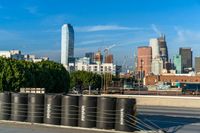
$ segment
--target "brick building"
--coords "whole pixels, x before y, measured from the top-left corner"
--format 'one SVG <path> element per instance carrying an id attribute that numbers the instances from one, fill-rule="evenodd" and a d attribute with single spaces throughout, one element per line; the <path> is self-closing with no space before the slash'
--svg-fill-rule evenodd
<path id="1" fill-rule="evenodd" d="M 158 82 L 171 83 L 177 82 L 182 83 L 199 83 L 200 81 L 200 76 L 183 75 L 182 75 L 150 75 L 146 76 L 144 81 L 144 85 L 154 85 L 158 83 Z"/>
<path id="2" fill-rule="evenodd" d="M 137 70 L 139 73 L 143 73 L 141 74 L 142 76 L 140 78 L 144 77 L 150 73 L 151 71 L 152 54 L 152 48 L 147 46 L 141 46 L 143 47 L 138 47 L 138 55 L 137 66 Z"/>

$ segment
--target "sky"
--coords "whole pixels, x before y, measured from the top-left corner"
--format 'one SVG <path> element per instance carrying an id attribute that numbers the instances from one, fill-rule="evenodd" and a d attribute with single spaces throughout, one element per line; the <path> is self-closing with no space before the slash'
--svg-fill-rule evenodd
<path id="1" fill-rule="evenodd" d="M 133 58 L 138 46 L 145 46 L 149 45 L 149 39 L 159 37 L 161 33 L 165 34 L 170 58 L 178 52 L 179 47 L 192 47 L 194 56 L 200 56 L 200 0 L 0 0 L 0 50 L 20 49 L 25 54 L 30 53 L 39 56 L 48 56 L 51 60 L 60 61 L 61 35 L 61 26 L 66 23 L 73 25 L 75 32 L 75 56 L 84 56 L 84 52 L 95 52 L 99 50 L 104 51 L 104 49 L 110 46 L 115 45 L 109 52 L 114 54 L 114 62 L 118 64 L 122 64 L 126 62 L 133 64 Z"/>

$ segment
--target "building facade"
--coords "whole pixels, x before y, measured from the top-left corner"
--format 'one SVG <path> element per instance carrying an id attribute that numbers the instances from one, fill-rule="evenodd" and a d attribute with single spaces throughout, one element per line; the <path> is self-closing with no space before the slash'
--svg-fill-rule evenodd
<path id="1" fill-rule="evenodd" d="M 185 71 L 185 69 L 192 68 L 192 52 L 191 48 L 180 48 L 179 51 L 179 55 L 181 55 L 182 65 L 182 71 L 183 73 L 187 73 L 187 71 Z"/>
<path id="2" fill-rule="evenodd" d="M 74 32 L 73 27 L 69 24 L 65 24 L 62 26 L 61 37 L 61 64 L 63 64 L 68 70 L 69 62 L 70 58 L 74 58 Z"/>
<path id="3" fill-rule="evenodd" d="M 113 63 L 113 55 L 111 54 L 109 54 L 105 56 L 105 60 L 104 63 Z"/>
<path id="4" fill-rule="evenodd" d="M 49 60 L 49 58 L 47 57 L 37 57 L 34 55 L 28 55 L 30 54 L 23 55 L 20 50 L 11 50 L 9 51 L 0 51 L 0 57 L 9 58 L 17 60 L 22 60 L 34 62 L 39 62 Z"/>
<path id="5" fill-rule="evenodd" d="M 85 57 L 89 58 L 90 59 L 90 63 L 95 63 L 94 54 L 94 52 L 87 52 L 89 53 L 85 53 Z"/>
<path id="6" fill-rule="evenodd" d="M 81 70 L 79 71 L 85 71 L 97 73 L 99 74 L 108 73 L 115 75 L 116 75 L 117 71 L 116 69 L 116 65 L 112 64 L 114 63 L 110 63 L 94 64 L 90 64 L 90 59 L 86 57 L 82 57 L 84 58 L 80 58 L 76 60 L 75 65 L 75 71 Z"/>
<path id="7" fill-rule="evenodd" d="M 164 65 L 167 61 L 168 63 L 168 51 L 167 44 L 165 39 L 165 35 L 160 35 L 162 36 L 158 38 L 159 47 L 160 51 L 160 57 L 162 58 Z"/>
<path id="8" fill-rule="evenodd" d="M 151 72 L 155 75 L 160 75 L 162 73 L 163 69 L 163 60 L 158 58 L 159 59 L 153 59 L 152 62 Z"/>
<path id="9" fill-rule="evenodd" d="M 95 63 L 100 64 L 103 62 L 103 55 L 102 55 L 100 50 L 99 49 L 97 53 L 95 53 L 94 57 Z"/>
<path id="10" fill-rule="evenodd" d="M 0 51 L 0 56 L 5 58 L 9 58 L 19 60 L 23 60 L 24 59 L 24 55 L 22 55 L 20 50 L 11 50 L 9 51 Z"/>
<path id="11" fill-rule="evenodd" d="M 195 57 L 195 72 L 198 74 L 200 74 L 200 57 Z"/>
<path id="12" fill-rule="evenodd" d="M 160 51 L 159 42 L 157 38 L 150 39 L 150 43 L 149 41 L 150 46 L 152 49 L 152 59 L 156 59 L 160 58 Z"/>
<path id="13" fill-rule="evenodd" d="M 145 81 L 144 84 L 147 85 L 155 85 L 159 83 L 159 82 L 168 83 L 172 83 L 170 84 L 177 83 L 199 83 L 200 81 L 200 76 L 198 76 L 187 74 L 174 74 L 170 75 L 149 75 L 145 77 Z"/>
<path id="14" fill-rule="evenodd" d="M 181 55 L 177 55 L 173 56 L 174 65 L 174 69 L 175 69 L 177 74 L 181 74 L 182 72 L 182 60 Z"/>
<path id="15" fill-rule="evenodd" d="M 142 78 L 151 72 L 152 55 L 152 48 L 147 46 L 141 46 L 143 47 L 138 47 L 138 53 L 137 60 L 138 58 L 137 63 L 137 70 L 140 74 L 140 78 Z"/>

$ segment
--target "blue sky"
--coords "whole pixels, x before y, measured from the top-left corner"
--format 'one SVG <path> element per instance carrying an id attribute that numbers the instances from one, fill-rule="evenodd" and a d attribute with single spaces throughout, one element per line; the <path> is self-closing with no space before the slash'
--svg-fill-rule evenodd
<path id="1" fill-rule="evenodd" d="M 121 0 L 0 0 L 0 50 L 20 49 L 24 53 L 32 53 L 41 56 L 48 56 L 53 60 L 60 61 L 60 30 L 63 23 L 70 23 L 74 26 L 75 32 L 75 56 L 83 56 L 85 52 L 96 51 L 99 49 L 102 50 L 111 45 L 116 44 L 116 46 L 109 51 L 115 55 L 115 62 L 122 63 L 125 56 L 129 56 L 127 59 L 130 63 L 133 59 L 133 55 L 138 46 L 147 45 L 150 38 L 158 37 L 160 33 L 164 33 L 166 36 L 170 57 L 178 52 L 178 47 L 192 47 L 195 56 L 200 55 L 200 0 Z"/>

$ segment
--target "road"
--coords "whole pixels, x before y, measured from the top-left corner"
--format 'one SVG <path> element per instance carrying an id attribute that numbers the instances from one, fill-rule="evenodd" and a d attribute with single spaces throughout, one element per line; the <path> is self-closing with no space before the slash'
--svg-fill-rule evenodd
<path id="1" fill-rule="evenodd" d="M 165 107 L 144 106 L 138 106 L 137 109 L 137 116 L 138 120 L 140 120 L 145 123 L 142 127 L 140 123 L 137 125 L 141 128 L 149 129 L 154 128 L 158 129 L 159 128 L 163 129 L 168 133 L 200 133 L 200 107 L 199 109 L 185 108 Z"/>

